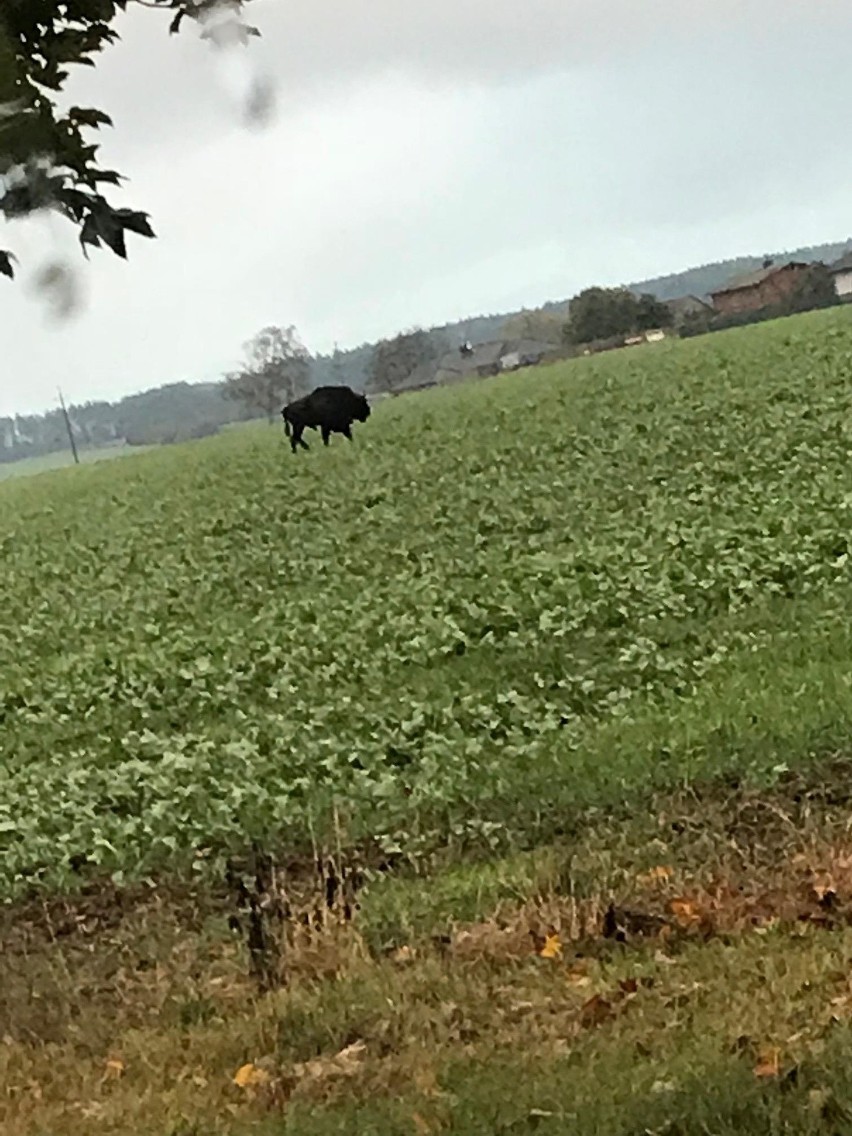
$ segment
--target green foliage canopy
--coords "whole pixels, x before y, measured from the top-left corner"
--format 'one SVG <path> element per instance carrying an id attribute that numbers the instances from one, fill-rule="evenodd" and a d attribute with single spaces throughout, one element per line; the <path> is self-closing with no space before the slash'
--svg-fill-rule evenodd
<path id="1" fill-rule="evenodd" d="M 99 147 L 88 133 L 113 124 L 108 114 L 99 108 L 74 106 L 62 111 L 59 104 L 73 66 L 95 67 L 98 54 L 120 37 L 115 25 L 129 4 L 138 4 L 171 15 L 170 32 L 177 33 L 186 19 L 202 24 L 202 35 L 219 42 L 245 41 L 259 31 L 243 23 L 240 12 L 246 0 L 3 0 L 0 10 L 0 214 L 10 221 L 44 210 L 54 210 L 77 227 L 84 254 L 91 247 L 105 247 L 125 259 L 127 233 L 149 238 L 155 236 L 147 212 L 113 205 L 104 188 L 118 187 L 123 179 L 117 171 L 102 167 L 98 155 Z M 15 259 L 10 251 L 0 249 L 0 274 L 13 278 Z M 220 18 L 214 27 L 208 23 L 214 15 Z"/>

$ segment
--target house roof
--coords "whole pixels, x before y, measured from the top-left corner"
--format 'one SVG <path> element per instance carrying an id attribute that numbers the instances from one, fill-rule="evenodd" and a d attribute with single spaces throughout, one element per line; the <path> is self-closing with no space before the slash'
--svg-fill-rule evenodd
<path id="1" fill-rule="evenodd" d="M 471 354 L 463 356 L 457 351 L 448 352 L 441 359 L 438 366 L 439 371 L 459 374 L 475 372 L 481 367 L 495 365 L 507 354 L 517 353 L 523 356 L 543 355 L 554 350 L 556 346 L 532 339 L 516 339 L 492 341 L 475 345 Z"/>
<path id="2" fill-rule="evenodd" d="M 744 275 L 734 278 L 721 287 L 713 290 L 713 296 L 756 287 L 780 271 L 790 267 L 809 267 L 803 262 L 789 262 L 782 264 L 774 264 L 769 267 L 760 269 Z"/>
<path id="3" fill-rule="evenodd" d="M 393 386 L 394 393 L 406 391 L 413 391 L 434 385 L 436 380 L 436 366 L 434 362 L 428 362 L 420 365 L 403 380 Z"/>
<path id="4" fill-rule="evenodd" d="M 665 301 L 666 305 L 675 316 L 682 315 L 699 310 L 711 310 L 710 305 L 706 301 L 695 295 L 690 294 Z"/>
<path id="5" fill-rule="evenodd" d="M 852 249 L 837 260 L 828 266 L 828 270 L 831 274 L 848 271 L 852 271 Z"/>

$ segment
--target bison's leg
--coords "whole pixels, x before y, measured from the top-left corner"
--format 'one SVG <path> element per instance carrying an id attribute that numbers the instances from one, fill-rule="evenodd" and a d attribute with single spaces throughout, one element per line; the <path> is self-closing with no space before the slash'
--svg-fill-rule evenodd
<path id="1" fill-rule="evenodd" d="M 353 438 L 351 430 L 351 424 L 347 423 L 344 423 L 341 428 L 340 432 L 351 441 L 353 441 Z"/>
<path id="2" fill-rule="evenodd" d="M 325 446 L 329 445 L 331 431 L 329 427 L 323 425 L 321 428 L 322 441 Z"/>
<path id="3" fill-rule="evenodd" d="M 294 454 L 299 446 L 304 449 L 309 449 L 308 445 L 303 439 L 304 424 L 296 423 L 293 427 L 293 433 L 291 439 L 291 449 Z"/>

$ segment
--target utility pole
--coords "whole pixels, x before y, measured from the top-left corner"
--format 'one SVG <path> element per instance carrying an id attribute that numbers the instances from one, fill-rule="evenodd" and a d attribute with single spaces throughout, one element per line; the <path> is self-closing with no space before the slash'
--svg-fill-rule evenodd
<path id="1" fill-rule="evenodd" d="M 70 419 L 64 400 L 61 389 L 58 390 L 60 404 L 62 411 L 75 464 L 80 464 L 79 457 Z"/>

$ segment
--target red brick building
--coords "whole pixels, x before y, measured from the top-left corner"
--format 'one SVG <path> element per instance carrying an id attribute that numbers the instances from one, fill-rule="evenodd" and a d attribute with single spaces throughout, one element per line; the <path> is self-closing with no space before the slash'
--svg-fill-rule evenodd
<path id="1" fill-rule="evenodd" d="M 756 310 L 780 304 L 789 297 L 811 266 L 801 261 L 783 265 L 767 265 L 762 269 L 732 280 L 723 287 L 711 293 L 711 298 L 715 311 L 726 316 Z"/>

